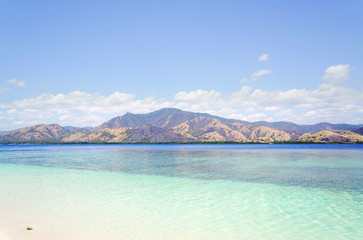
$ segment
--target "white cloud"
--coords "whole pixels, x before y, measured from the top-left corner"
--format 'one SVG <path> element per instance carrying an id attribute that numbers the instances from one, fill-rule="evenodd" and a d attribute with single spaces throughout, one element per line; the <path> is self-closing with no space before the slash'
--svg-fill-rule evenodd
<path id="1" fill-rule="evenodd" d="M 0 88 L 0 93 L 9 92 L 7 91 L 12 91 L 12 89 L 10 88 Z"/>
<path id="2" fill-rule="evenodd" d="M 363 118 L 356 118 L 352 120 L 348 123 L 355 124 L 362 124 L 363 122 Z"/>
<path id="3" fill-rule="evenodd" d="M 15 121 L 11 124 L 14 125 L 16 126 L 17 125 L 22 125 L 26 123 L 25 121 Z"/>
<path id="4" fill-rule="evenodd" d="M 175 94 L 172 101 L 167 101 L 150 97 L 139 99 L 133 94 L 117 92 L 105 96 L 97 93 L 89 93 L 78 91 L 74 91 L 67 94 L 42 94 L 38 97 L 19 100 L 9 103 L 0 103 L 0 111 L 1 127 L 6 128 L 27 126 L 40 123 L 58 123 L 62 125 L 91 126 L 96 126 L 109 119 L 127 112 L 138 113 L 146 113 L 166 107 L 174 107 L 189 111 L 206 112 L 224 117 L 252 121 L 260 120 L 273 121 L 289 121 L 306 124 L 326 121 L 335 123 L 346 122 L 362 123 L 363 109 L 363 90 L 351 88 L 343 85 L 327 83 L 323 83 L 313 90 L 301 89 L 275 90 L 271 91 L 245 86 L 238 90 L 226 94 L 213 90 L 182 91 Z M 350 66 L 327 69 L 328 79 L 348 79 Z M 258 77 L 269 73 L 261 72 L 254 74 Z M 340 71 L 336 69 L 348 69 L 349 71 Z"/>
<path id="5" fill-rule="evenodd" d="M 23 87 L 25 86 L 25 82 L 24 81 L 20 81 L 16 79 L 11 79 L 5 82 L 7 84 L 14 85 L 18 87 Z"/>
<path id="6" fill-rule="evenodd" d="M 279 120 L 290 121 L 300 123 L 314 123 L 324 121 L 337 122 L 348 122 L 352 119 L 363 115 L 363 92 L 361 91 L 341 86 L 332 86 L 328 87 L 323 84 L 314 90 L 298 89 L 267 91 L 260 89 L 255 89 L 245 86 L 238 91 L 229 94 L 225 94 L 214 92 L 215 97 L 213 101 L 205 99 L 202 97 L 196 98 L 192 101 L 184 102 L 180 99 L 174 99 L 179 101 L 177 105 L 197 111 L 212 111 L 217 112 L 217 110 L 223 108 L 236 109 L 237 111 L 230 110 L 231 113 L 218 112 L 224 117 L 234 117 L 241 113 L 240 119 L 251 121 L 262 115 L 255 115 L 262 113 L 267 114 L 266 119 L 270 118 L 275 121 Z M 246 118 L 244 114 L 251 112 Z M 189 94 L 184 92 L 182 94 Z"/>
<path id="7" fill-rule="evenodd" d="M 294 111 L 293 110 L 289 108 L 289 109 L 284 110 L 280 111 L 275 114 L 277 116 L 289 116 L 287 117 L 294 115 Z"/>
<path id="8" fill-rule="evenodd" d="M 268 59 L 268 54 L 262 54 L 258 59 L 258 61 L 267 61 Z"/>
<path id="9" fill-rule="evenodd" d="M 317 115 L 317 112 L 314 110 L 310 110 L 312 111 L 308 111 L 307 114 L 306 112 L 304 116 L 307 117 L 312 117 Z"/>
<path id="10" fill-rule="evenodd" d="M 247 118 L 251 121 L 256 121 L 263 120 L 268 116 L 264 113 L 253 113 L 255 114 L 250 114 Z"/>
<path id="11" fill-rule="evenodd" d="M 16 113 L 16 109 L 10 109 L 5 112 L 5 113 L 9 114 L 13 114 Z"/>
<path id="12" fill-rule="evenodd" d="M 166 101 L 156 100 L 152 97 L 141 99 L 136 99 L 134 94 L 116 92 L 108 96 L 104 96 L 96 93 L 92 94 L 79 91 L 75 91 L 67 94 L 60 93 L 55 95 L 51 94 L 43 94 L 37 97 L 20 100 L 15 101 L 11 103 L 4 103 L 0 104 L 0 111 L 5 116 L 15 118 L 15 122 L 26 121 L 23 126 L 27 126 L 30 123 L 52 123 L 56 122 L 62 125 L 91 126 L 95 126 L 112 117 L 123 114 L 127 112 L 140 113 L 144 113 L 156 110 L 161 108 L 174 106 L 171 102 Z M 1 111 L 3 108 L 5 111 Z"/>
<path id="13" fill-rule="evenodd" d="M 325 75 L 323 76 L 323 80 L 331 84 L 340 84 L 350 79 L 350 71 L 354 68 L 348 64 L 342 65 L 344 64 L 339 64 L 341 65 L 336 65 L 328 67 L 325 72 Z"/>
<path id="14" fill-rule="evenodd" d="M 268 106 L 270 107 L 265 107 L 264 111 L 268 112 L 272 112 L 280 110 L 280 107 L 272 106 Z"/>
<path id="15" fill-rule="evenodd" d="M 176 101 L 189 102 L 193 102 L 198 99 L 203 99 L 206 101 L 214 101 L 220 98 L 222 94 L 214 90 L 208 91 L 200 90 L 199 88 L 199 90 L 188 92 L 180 92 L 175 95 L 173 99 Z"/>
<path id="16" fill-rule="evenodd" d="M 356 122 L 363 117 L 363 92 L 349 87 L 339 86 L 328 87 L 323 84 L 314 90 L 298 89 L 267 91 L 246 86 L 235 92 L 224 94 L 215 90 L 200 90 L 176 93 L 172 101 L 167 101 L 150 97 L 138 100 L 134 94 L 115 92 L 107 96 L 95 93 L 91 94 L 86 92 L 76 91 L 65 94 L 43 94 L 37 97 L 20 100 L 9 103 L 0 103 L 0 114 L 2 121 L 2 127 L 4 121 L 8 121 L 8 128 L 14 126 L 19 127 L 42 123 L 58 123 L 62 125 L 91 126 L 96 126 L 109 119 L 127 112 L 140 113 L 146 113 L 166 107 L 174 107 L 189 111 L 206 112 L 224 117 L 252 121 L 262 120 L 273 121 L 290 121 L 298 123 L 313 123 L 325 121 L 334 122 Z M 10 121 L 17 124 L 12 126 Z"/>
<path id="17" fill-rule="evenodd" d="M 264 75 L 272 73 L 272 70 L 262 69 L 264 70 L 260 70 L 252 74 L 253 77 L 260 77 Z"/>
<path id="18" fill-rule="evenodd" d="M 252 74 L 248 80 L 248 78 L 244 78 L 240 81 L 241 83 L 249 81 L 255 81 L 259 78 L 265 75 L 273 73 L 272 72 L 272 70 L 264 69 L 257 71 Z"/>

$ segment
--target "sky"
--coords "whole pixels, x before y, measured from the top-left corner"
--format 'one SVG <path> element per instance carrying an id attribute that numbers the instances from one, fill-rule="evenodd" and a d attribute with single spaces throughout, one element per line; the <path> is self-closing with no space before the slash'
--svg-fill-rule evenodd
<path id="1" fill-rule="evenodd" d="M 188 111 L 205 112 L 225 117 L 251 121 L 289 121 L 301 124 L 311 124 L 322 122 L 363 124 L 363 16 L 361 12 L 363 1 L 343 0 L 228 1 L 199 0 L 153 1 L 91 1 L 52 1 L 0 0 L 0 131 L 10 130 L 31 125 L 57 123 L 64 126 L 97 126 L 115 116 L 123 115 L 127 112 L 146 113 L 166 107 L 173 107 Z"/>

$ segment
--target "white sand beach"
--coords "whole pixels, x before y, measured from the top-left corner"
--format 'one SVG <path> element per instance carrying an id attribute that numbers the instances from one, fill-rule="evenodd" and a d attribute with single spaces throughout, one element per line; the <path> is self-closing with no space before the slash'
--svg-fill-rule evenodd
<path id="1" fill-rule="evenodd" d="M 11 240 L 11 239 L 4 231 L 0 230 L 0 240 Z"/>

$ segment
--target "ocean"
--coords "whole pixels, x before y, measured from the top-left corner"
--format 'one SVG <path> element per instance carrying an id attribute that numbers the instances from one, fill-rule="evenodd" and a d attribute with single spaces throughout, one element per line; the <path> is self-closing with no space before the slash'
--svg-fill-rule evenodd
<path id="1" fill-rule="evenodd" d="M 0 239 L 32 239 L 143 240 L 177 240 L 278 239 L 363 239 L 363 145 L 309 144 L 234 144 L 134 144 L 108 145 L 76 144 L 72 145 L 0 145 Z M 33 227 L 31 231 L 25 230 L 28 226 Z"/>

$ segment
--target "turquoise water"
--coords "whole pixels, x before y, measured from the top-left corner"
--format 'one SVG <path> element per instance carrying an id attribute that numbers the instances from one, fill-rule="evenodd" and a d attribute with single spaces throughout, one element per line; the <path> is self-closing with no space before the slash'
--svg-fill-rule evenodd
<path id="1" fill-rule="evenodd" d="M 32 145 L 17 146 L 0 146 L 0 227 L 15 239 L 26 239 L 18 234 L 25 225 L 32 225 L 37 239 L 213 239 L 363 239 L 363 145 L 44 145 L 40 146 Z"/>

